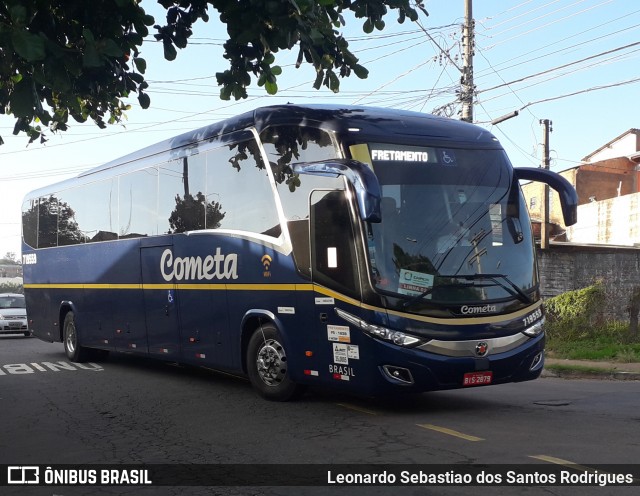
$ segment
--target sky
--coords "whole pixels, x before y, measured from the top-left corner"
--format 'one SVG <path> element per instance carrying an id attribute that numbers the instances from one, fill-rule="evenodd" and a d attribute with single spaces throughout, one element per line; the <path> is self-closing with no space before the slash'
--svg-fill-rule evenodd
<path id="1" fill-rule="evenodd" d="M 209 22 L 197 25 L 190 43 L 172 63 L 163 59 L 162 46 L 149 37 L 141 49 L 148 66 L 145 76 L 150 85 L 151 108 L 142 110 L 133 97 L 125 121 L 101 131 L 94 123 L 71 123 L 69 132 L 49 134 L 46 144 L 29 144 L 25 135 L 12 136 L 13 118 L 0 115 L 0 132 L 5 142 L 0 148 L 0 257 L 9 252 L 20 254 L 20 217 L 22 200 L 28 191 L 75 176 L 83 171 L 178 134 L 263 106 L 284 103 L 331 103 L 391 107 L 459 118 L 460 105 L 457 100 L 462 64 L 461 26 L 464 19 L 464 0 L 425 0 L 424 5 L 430 16 L 420 15 L 419 25 L 408 21 L 398 25 L 394 13 L 387 14 L 385 30 L 367 35 L 361 30 L 362 21 L 348 18 L 343 32 L 355 54 L 370 72 L 365 81 L 354 76 L 343 80 L 338 95 L 325 88 L 319 91 L 312 89 L 315 73 L 311 66 L 294 67 L 297 51 L 276 53 L 276 63 L 284 68 L 278 79 L 279 94 L 270 96 L 254 83 L 249 89 L 249 99 L 238 101 L 221 101 L 214 74 L 227 68 L 222 46 L 227 31 L 212 11 Z M 475 25 L 474 80 L 476 88 L 474 123 L 492 132 L 500 141 L 515 166 L 539 167 L 542 160 L 542 119 L 552 120 L 550 142 L 552 171 L 561 171 L 579 164 L 581 159 L 631 128 L 640 128 L 640 3 L 636 0 L 475 0 L 473 7 Z M 142 7 L 160 23 L 164 12 L 153 0 L 142 0 Z M 494 126 L 490 122 L 517 109 L 519 115 Z"/>

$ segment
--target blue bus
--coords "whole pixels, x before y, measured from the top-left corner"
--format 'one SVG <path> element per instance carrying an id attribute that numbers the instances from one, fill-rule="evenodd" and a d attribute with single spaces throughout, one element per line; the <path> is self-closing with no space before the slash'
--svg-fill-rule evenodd
<path id="1" fill-rule="evenodd" d="M 70 361 L 99 360 L 110 352 L 124 352 L 246 375 L 259 394 L 268 399 L 284 401 L 299 395 L 306 386 L 318 385 L 366 395 L 450 389 L 530 380 L 539 376 L 544 362 L 544 318 L 531 225 L 518 180 L 543 181 L 559 192 L 567 226 L 576 222 L 577 197 L 571 185 L 555 173 L 538 168 L 513 168 L 496 138 L 478 126 L 425 114 L 377 108 L 318 105 L 281 105 L 261 108 L 169 139 L 25 196 L 22 213 L 24 286 L 30 327 L 36 337 L 49 342 L 61 342 Z"/>

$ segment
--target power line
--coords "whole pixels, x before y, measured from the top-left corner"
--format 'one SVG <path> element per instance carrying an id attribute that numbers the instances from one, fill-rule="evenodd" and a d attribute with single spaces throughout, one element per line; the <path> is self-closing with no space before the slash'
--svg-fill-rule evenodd
<path id="1" fill-rule="evenodd" d="M 506 86 L 517 83 L 555 71 L 590 60 L 619 51 L 640 45 L 640 42 L 637 42 L 603 52 L 581 59 L 552 68 L 527 76 L 505 83 L 481 90 L 477 91 L 477 94 L 483 93 L 497 89 Z"/>
<path id="2" fill-rule="evenodd" d="M 536 105 L 538 104 L 556 100 L 589 92 L 621 86 L 635 83 L 640 82 L 640 77 L 637 78 L 605 85 L 601 85 L 565 94 L 553 97 L 551 97 L 528 103 L 519 109 L 522 110 L 530 106 Z"/>
<path id="3" fill-rule="evenodd" d="M 495 47 L 520 37 L 526 35 L 544 28 L 562 21 L 572 18 L 589 11 L 611 2 L 612 0 L 608 0 L 600 4 L 588 8 L 564 17 L 556 19 L 546 24 L 541 25 L 527 31 L 523 31 L 516 35 L 501 41 L 490 46 L 484 49 L 488 50 L 495 48 Z"/>
<path id="4" fill-rule="evenodd" d="M 506 61 L 496 64 L 491 68 L 494 72 L 496 67 L 504 70 L 511 69 L 520 65 L 527 64 L 536 60 L 558 54 L 574 48 L 582 48 L 587 44 L 602 40 L 606 38 L 638 27 L 640 24 L 636 24 L 619 30 L 572 45 L 549 52 L 543 54 L 506 67 L 500 67 L 505 64 L 509 63 L 536 52 L 540 51 L 581 35 L 599 28 L 611 23 L 628 17 L 639 12 L 639 10 L 628 14 L 590 28 L 575 34 L 533 50 L 529 50 L 520 56 L 516 57 L 511 57 Z M 481 70 L 475 79 L 480 79 L 486 76 L 483 72 L 488 72 L 487 70 L 483 71 Z M 480 48 L 481 52 L 484 50 Z"/>

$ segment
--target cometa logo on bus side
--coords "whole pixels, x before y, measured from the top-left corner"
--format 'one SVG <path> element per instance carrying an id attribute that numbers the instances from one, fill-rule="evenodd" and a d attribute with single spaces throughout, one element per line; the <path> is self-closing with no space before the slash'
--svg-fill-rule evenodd
<path id="1" fill-rule="evenodd" d="M 237 279 L 237 254 L 224 255 L 218 246 L 214 255 L 209 255 L 204 258 L 200 257 L 174 257 L 171 249 L 166 249 L 162 254 L 160 262 L 160 270 L 165 281 L 169 282 L 174 280 L 178 281 L 224 279 Z"/>

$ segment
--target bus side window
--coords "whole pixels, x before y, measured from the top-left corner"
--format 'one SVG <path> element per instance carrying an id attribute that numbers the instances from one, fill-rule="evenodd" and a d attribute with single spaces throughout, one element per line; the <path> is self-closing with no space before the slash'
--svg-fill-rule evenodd
<path id="1" fill-rule="evenodd" d="M 244 231 L 263 234 L 276 238 L 280 236 L 281 230 L 273 192 L 265 165 L 262 159 L 258 145 L 253 139 L 230 143 L 206 153 L 207 178 L 206 191 L 207 202 L 216 208 L 207 211 L 207 229 L 224 229 Z"/>
<path id="2" fill-rule="evenodd" d="M 48 198 L 44 197 L 40 199 L 38 214 L 38 248 L 57 247 L 58 213 L 58 198 L 51 194 Z"/>
<path id="3" fill-rule="evenodd" d="M 157 212 L 158 196 L 158 170 L 155 166 L 124 175 L 119 177 L 119 238 L 124 239 L 150 236 L 158 234 Z"/>
<path id="4" fill-rule="evenodd" d="M 358 296 L 357 261 L 355 251 L 355 241 L 349 206 L 344 191 L 314 191 L 311 195 L 311 224 L 313 275 L 314 281 L 332 288 L 351 296 Z"/>
<path id="5" fill-rule="evenodd" d="M 22 215 L 22 225 L 23 239 L 26 244 L 33 248 L 37 248 L 39 203 L 39 199 L 32 199 L 27 201 L 23 204 Z"/>

